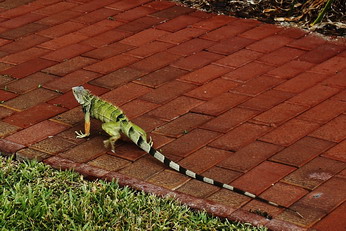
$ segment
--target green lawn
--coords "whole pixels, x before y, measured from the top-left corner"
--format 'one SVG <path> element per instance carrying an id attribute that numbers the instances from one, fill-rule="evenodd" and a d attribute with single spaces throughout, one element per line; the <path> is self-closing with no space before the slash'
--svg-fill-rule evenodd
<path id="1" fill-rule="evenodd" d="M 96 181 L 92 182 L 84 180 L 76 173 L 69 171 L 57 171 L 48 166 L 34 161 L 24 162 L 18 162 L 0 156 L 0 230 L 267 230 L 263 228 L 255 228 L 249 225 L 238 224 L 212 217 L 203 212 L 196 212 L 170 199 L 164 199 L 143 193 L 134 191 L 126 187 L 121 189 L 115 182 Z"/>

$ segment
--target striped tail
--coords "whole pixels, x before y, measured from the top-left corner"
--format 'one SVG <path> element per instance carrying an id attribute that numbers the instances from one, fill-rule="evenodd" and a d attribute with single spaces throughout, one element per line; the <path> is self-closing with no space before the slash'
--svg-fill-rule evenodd
<path id="1" fill-rule="evenodd" d="M 234 192 L 254 199 L 265 203 L 279 208 L 286 209 L 295 213 L 302 218 L 304 217 L 297 211 L 290 208 L 265 199 L 249 192 L 244 191 L 238 188 L 232 186 L 212 179 L 198 174 L 181 166 L 175 162 L 169 159 L 150 145 L 147 141 L 145 141 L 141 135 L 135 132 L 131 132 L 130 139 L 139 147 L 146 152 L 158 160 L 162 163 L 174 170 L 192 178 L 203 182 L 223 188 L 227 189 Z"/>

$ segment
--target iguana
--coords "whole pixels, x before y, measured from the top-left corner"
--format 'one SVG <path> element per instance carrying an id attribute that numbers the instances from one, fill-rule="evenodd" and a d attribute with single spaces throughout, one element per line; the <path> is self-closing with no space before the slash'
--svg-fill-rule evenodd
<path id="1" fill-rule="evenodd" d="M 103 122 L 102 127 L 103 130 L 110 135 L 109 139 L 104 141 L 105 148 L 111 147 L 113 153 L 115 149 L 115 142 L 121 137 L 121 133 L 125 135 L 140 148 L 167 166 L 178 172 L 195 179 L 209 184 L 217 186 L 254 199 L 279 208 L 286 209 L 293 212 L 302 217 L 300 213 L 290 208 L 265 199 L 249 192 L 244 191 L 240 189 L 203 176 L 196 173 L 183 167 L 166 157 L 152 146 L 153 144 L 151 139 L 148 141 L 146 132 L 141 128 L 130 121 L 122 111 L 120 108 L 94 95 L 82 86 L 77 86 L 72 88 L 73 95 L 81 106 L 85 115 L 85 121 L 84 125 L 85 133 L 81 131 L 76 131 L 76 138 L 84 138 L 90 136 L 90 117 L 97 119 Z"/>

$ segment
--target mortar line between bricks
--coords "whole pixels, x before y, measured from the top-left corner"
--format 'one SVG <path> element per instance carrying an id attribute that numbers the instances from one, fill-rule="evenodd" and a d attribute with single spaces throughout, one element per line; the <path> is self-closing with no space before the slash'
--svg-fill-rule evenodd
<path id="1" fill-rule="evenodd" d="M 62 121 L 50 118 L 50 119 L 47 120 L 60 124 L 65 125 L 71 127 L 73 127 L 73 125 L 66 123 Z"/>
<path id="2" fill-rule="evenodd" d="M 1 100 L 6 104 L 0 104 L 0 150 L 6 151 L 12 150 L 17 159 L 36 158 L 54 167 L 71 168 L 91 179 L 117 179 L 121 184 L 161 196 L 173 195 L 193 208 L 205 209 L 210 213 L 233 220 L 266 225 L 272 230 L 296 230 L 319 229 L 319 224 L 327 225 L 341 217 L 337 209 L 342 202 L 339 191 L 343 192 L 345 169 L 341 168 L 345 163 L 343 153 L 346 134 L 343 129 L 346 114 L 340 109 L 323 112 L 323 106 L 330 110 L 334 104 L 343 107 L 346 100 L 346 83 L 341 77 L 346 70 L 346 40 L 337 43 L 319 38 L 312 33 L 251 20 L 203 12 L 177 5 L 171 2 L 151 0 L 133 4 L 118 5 L 112 0 L 101 3 L 88 3 L 60 0 L 39 6 L 33 0 L 32 13 L 25 9 L 2 10 L 4 26 L 9 26 L 0 31 L 0 60 L 0 73 L 9 70 L 12 76 L 0 75 Z M 145 162 L 151 156 L 136 149 L 135 144 L 120 142 L 118 153 L 113 155 L 109 150 L 104 150 L 99 122 L 92 121 L 92 139 L 75 141 L 73 130 L 83 129 L 82 112 L 72 95 L 70 85 L 82 85 L 102 98 L 105 93 L 113 104 L 126 105 L 128 116 L 132 116 L 153 135 L 156 145 L 164 150 L 167 144 L 168 156 L 186 168 L 201 169 L 195 172 L 209 175 L 222 182 L 238 185 L 274 201 L 289 205 L 306 215 L 307 219 L 299 220 L 284 211 L 248 199 L 242 200 L 232 194 L 224 194 L 222 188 L 198 188 L 202 193 L 194 189 L 194 180 L 181 175 L 166 167 L 156 169 L 156 160 L 149 164 Z M 172 143 L 184 137 L 183 128 L 202 136 L 192 138 L 193 150 Z M 59 142 L 69 142 L 73 145 L 53 154 L 39 147 L 41 141 L 48 147 Z M 275 218 L 269 220 L 249 212 L 249 209 L 262 209 Z M 53 105 L 62 105 L 63 111 L 48 118 L 41 114 L 47 110 L 60 111 Z M 44 131 L 33 132 L 29 120 L 41 125 Z M 31 139 L 33 143 L 22 145 L 10 141 L 24 132 L 26 137 L 18 137 L 18 142 L 24 143 Z M 107 170 L 102 161 L 116 165 L 114 172 Z M 143 180 L 131 176 L 141 176 L 142 170 L 152 168 Z M 323 193 L 320 198 L 311 197 L 317 188 Z M 169 104 L 167 112 L 152 111 Z M 47 68 L 30 67 L 30 63 L 40 63 Z M 253 173 L 263 181 L 249 180 Z M 104 37 L 121 33 L 118 39 Z M 115 21 L 108 20 L 107 14 L 113 14 Z M 175 183 L 165 182 L 171 176 L 177 177 L 172 179 Z M 72 5 L 71 9 L 59 11 L 67 5 Z M 17 129 L 12 123 L 27 126 Z M 317 174 L 320 179 L 312 179 L 310 174 Z M 43 70 L 52 67 L 53 74 Z M 136 170 L 121 171 L 136 166 Z M 43 86 L 39 91 L 33 86 Z M 171 62 L 165 62 L 159 58 L 165 58 Z M 69 26 L 59 32 L 63 25 Z M 274 46 L 266 47 L 269 41 Z M 304 79 L 309 81 L 299 86 Z M 3 88 L 8 85 L 8 94 Z M 18 113 L 23 113 L 23 118 L 19 118 Z M 202 145 L 198 140 L 206 139 Z M 84 19 L 89 15 L 96 18 Z M 227 86 L 235 86 L 225 91 Z M 337 183 L 338 188 L 330 188 Z M 272 114 L 281 109 L 278 115 Z M 96 152 L 89 151 L 95 147 Z"/>
<path id="3" fill-rule="evenodd" d="M 4 104 L 0 104 L 0 109 L 2 107 L 10 109 L 14 111 L 19 112 L 24 111 L 13 107 L 11 107 L 9 106 Z"/>

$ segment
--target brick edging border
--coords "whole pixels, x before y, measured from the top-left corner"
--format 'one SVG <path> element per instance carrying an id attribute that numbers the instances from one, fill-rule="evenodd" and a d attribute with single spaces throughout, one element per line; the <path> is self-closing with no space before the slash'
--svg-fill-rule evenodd
<path id="1" fill-rule="evenodd" d="M 266 227 L 271 230 L 278 230 L 287 231 L 291 230 L 300 231 L 304 231 L 308 229 L 274 218 L 270 220 L 258 215 L 249 212 L 242 209 L 236 209 L 204 199 L 198 198 L 181 192 L 177 192 L 134 178 L 129 177 L 117 172 L 108 171 L 82 163 L 76 163 L 70 160 L 57 156 L 53 156 L 42 161 L 45 163 L 56 169 L 65 170 L 69 169 L 77 172 L 84 176 L 88 180 L 102 179 L 108 181 L 115 181 L 122 187 L 127 186 L 138 191 L 143 191 L 147 193 L 162 197 L 171 197 L 193 209 L 206 211 L 209 214 L 222 218 L 226 218 L 232 221 L 249 223 L 255 226 L 261 225 Z"/>

